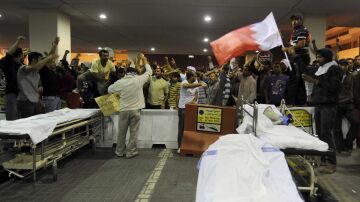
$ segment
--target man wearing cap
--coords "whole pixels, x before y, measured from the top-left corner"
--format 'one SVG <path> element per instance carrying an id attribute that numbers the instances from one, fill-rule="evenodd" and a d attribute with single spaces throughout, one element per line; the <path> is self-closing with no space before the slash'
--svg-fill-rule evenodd
<path id="1" fill-rule="evenodd" d="M 287 96 L 287 103 L 293 105 L 304 105 L 306 102 L 306 94 L 305 85 L 303 80 L 300 76 L 304 71 L 307 66 L 309 65 L 310 61 L 308 46 L 310 41 L 310 37 L 309 32 L 305 26 L 304 28 L 303 22 L 303 18 L 301 14 L 296 14 L 291 16 L 291 21 L 293 29 L 291 36 L 290 42 L 291 46 L 282 48 L 282 50 L 288 53 L 292 56 L 295 69 L 290 72 L 290 77 Z"/>
<path id="2" fill-rule="evenodd" d="M 314 77 L 304 74 L 302 76 L 304 80 L 310 83 L 314 84 L 312 96 L 312 100 L 314 104 L 315 108 L 315 118 L 316 132 L 320 139 L 328 144 L 330 149 L 332 150 L 332 154 L 328 156 L 322 158 L 322 165 L 319 169 L 319 172 L 330 174 L 336 172 L 336 149 L 334 139 L 333 132 L 335 121 L 334 117 L 336 117 L 337 107 L 341 84 L 342 76 L 342 71 L 335 61 L 333 59 L 333 54 L 331 50 L 326 48 L 318 50 L 316 57 L 319 62 L 320 66 L 316 72 Z"/>

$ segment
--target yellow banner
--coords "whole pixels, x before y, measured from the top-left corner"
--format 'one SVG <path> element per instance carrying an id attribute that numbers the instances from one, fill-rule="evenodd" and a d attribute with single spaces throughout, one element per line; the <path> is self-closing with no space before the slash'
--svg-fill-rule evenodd
<path id="1" fill-rule="evenodd" d="M 95 100 L 103 114 L 105 115 L 103 116 L 108 116 L 116 112 L 119 112 L 120 104 L 119 99 L 119 95 L 117 94 L 109 94 L 105 95 L 95 98 Z"/>

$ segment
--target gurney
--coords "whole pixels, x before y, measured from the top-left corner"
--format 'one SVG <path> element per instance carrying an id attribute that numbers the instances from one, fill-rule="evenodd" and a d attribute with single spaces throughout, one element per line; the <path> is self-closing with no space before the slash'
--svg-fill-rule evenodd
<path id="1" fill-rule="evenodd" d="M 9 178 L 23 178 L 31 174 L 35 183 L 37 170 L 48 167 L 52 167 L 53 180 L 57 181 L 57 165 L 58 161 L 66 157 L 81 148 L 91 143 L 95 151 L 95 143 L 103 134 L 104 129 L 102 113 L 96 109 L 70 109 L 66 108 L 52 112 L 14 121 L 0 121 L 0 140 L 13 140 L 13 148 L 30 148 L 30 152 L 20 153 L 16 154 L 14 158 L 2 163 L 3 168 L 9 172 Z"/>
<path id="2" fill-rule="evenodd" d="M 265 108 L 271 106 L 274 112 L 284 116 L 286 111 L 291 114 L 291 111 L 286 106 L 284 100 L 279 110 L 274 106 L 257 104 L 256 101 L 254 104 L 250 104 L 241 99 L 239 107 L 239 115 L 241 123 L 237 129 L 238 133 L 252 133 L 257 137 L 274 146 L 280 148 L 284 153 L 289 166 L 295 175 L 292 176 L 303 183 L 297 189 L 302 192 L 308 192 L 310 199 L 316 198 L 318 189 L 317 180 L 315 173 L 314 168 L 320 164 L 320 157 L 328 155 L 332 153 L 327 144 L 319 139 L 314 135 L 308 133 L 302 125 L 301 129 L 291 125 L 287 126 L 283 125 L 273 125 L 271 121 L 263 114 Z M 294 121 L 300 123 L 293 114 L 292 114 Z"/>

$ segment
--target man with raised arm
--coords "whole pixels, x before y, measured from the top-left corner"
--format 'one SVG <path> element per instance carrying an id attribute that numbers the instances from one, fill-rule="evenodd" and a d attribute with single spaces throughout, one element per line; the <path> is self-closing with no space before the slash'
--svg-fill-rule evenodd
<path id="1" fill-rule="evenodd" d="M 18 95 L 17 100 L 18 109 L 20 118 L 26 118 L 35 115 L 39 113 L 39 96 L 40 76 L 39 71 L 48 63 L 53 60 L 57 58 L 57 54 L 51 54 L 44 58 L 42 54 L 37 52 L 31 52 L 28 56 L 29 65 L 22 65 L 19 69 L 17 73 L 17 80 L 19 91 Z"/>
<path id="2" fill-rule="evenodd" d="M 12 46 L 9 49 L 5 56 L 0 61 L 0 67 L 3 72 L 5 76 L 6 81 L 5 94 L 5 106 L 6 120 L 15 120 L 18 118 L 17 101 L 18 90 L 17 79 L 17 73 L 19 68 L 22 64 L 24 57 L 22 49 L 18 47 L 21 42 L 25 39 L 23 36 L 19 36 Z"/>
<path id="3" fill-rule="evenodd" d="M 145 73 L 141 75 L 137 75 L 137 69 L 130 67 L 128 68 L 126 76 L 108 87 L 108 93 L 116 93 L 120 95 L 120 101 L 119 124 L 119 131 L 117 141 L 117 146 L 115 152 L 118 157 L 133 158 L 139 154 L 137 148 L 136 144 L 137 138 L 139 132 L 140 118 L 140 110 L 145 108 L 145 102 L 143 92 L 143 87 L 146 82 L 148 82 L 152 74 L 152 70 L 148 62 L 146 57 L 140 53 L 139 58 L 141 62 L 145 67 Z M 126 134 L 129 127 L 130 129 L 130 135 L 129 142 L 127 146 L 125 144 L 126 138 Z"/>

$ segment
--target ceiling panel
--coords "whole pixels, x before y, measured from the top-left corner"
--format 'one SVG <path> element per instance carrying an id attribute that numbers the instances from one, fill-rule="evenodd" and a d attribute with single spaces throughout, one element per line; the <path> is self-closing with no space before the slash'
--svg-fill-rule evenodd
<path id="1" fill-rule="evenodd" d="M 44 10 L 57 10 L 66 14 L 71 17 L 72 37 L 72 47 L 74 51 L 96 51 L 98 46 L 109 46 L 117 49 L 140 50 L 148 50 L 152 46 L 156 47 L 158 53 L 181 53 L 202 54 L 202 48 L 210 48 L 208 44 L 202 43 L 202 38 L 206 36 L 213 40 L 234 29 L 262 20 L 269 12 L 273 12 L 284 37 L 286 37 L 291 29 L 288 17 L 294 12 L 301 12 L 305 15 L 323 15 L 327 17 L 328 26 L 360 26 L 360 16 L 358 12 L 360 5 L 360 0 L 273 0 L 269 1 L 259 0 L 153 0 L 34 0 L 1 0 L 0 12 L 3 16 L 0 20 L 0 47 L 7 47 L 16 37 L 20 33 L 28 35 L 27 21 L 29 13 Z M 206 25 L 202 20 L 205 14 L 211 14 L 213 21 Z M 102 12 L 106 13 L 109 18 L 105 21 L 100 21 L 97 16 Z"/>

